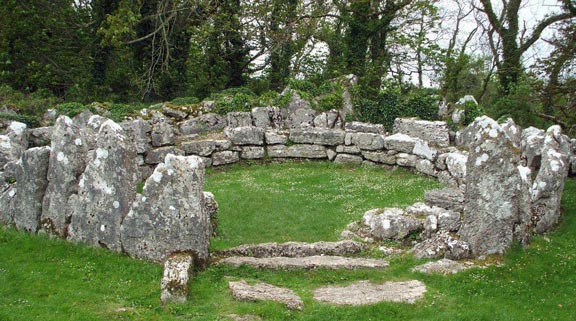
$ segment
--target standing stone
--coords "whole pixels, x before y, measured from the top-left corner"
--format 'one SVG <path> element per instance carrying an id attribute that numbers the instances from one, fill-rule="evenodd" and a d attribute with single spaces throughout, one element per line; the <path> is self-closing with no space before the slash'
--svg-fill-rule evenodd
<path id="1" fill-rule="evenodd" d="M 554 125 L 547 130 L 543 144 L 542 151 L 542 160 L 540 169 L 534 181 L 532 189 L 532 205 L 534 220 L 537 221 L 535 231 L 538 233 L 543 233 L 547 231 L 557 223 L 560 215 L 560 208 L 562 195 L 564 187 L 564 180 L 568 174 L 569 164 L 570 145 L 566 138 L 561 133 L 561 129 L 558 125 Z"/>
<path id="2" fill-rule="evenodd" d="M 522 182 L 517 168 L 519 161 L 519 152 L 500 125 L 496 121 L 484 116 L 478 118 L 469 126 L 476 129 L 474 139 L 469 146 L 470 151 L 466 165 L 467 171 L 463 222 L 460 231 L 461 239 L 469 244 L 473 255 L 501 254 L 512 244 L 515 225 L 519 219 L 518 198 L 519 193 L 518 189 Z"/>
<path id="3" fill-rule="evenodd" d="M 189 279 L 192 274 L 193 264 L 193 256 L 187 253 L 178 253 L 170 256 L 164 263 L 164 268 L 163 277 L 161 283 L 161 300 L 162 304 L 173 303 L 185 303 L 189 292 Z"/>
<path id="4" fill-rule="evenodd" d="M 96 138 L 96 149 L 95 154 L 88 164 L 80 179 L 78 195 L 71 198 L 68 204 L 71 215 L 71 222 L 69 230 L 71 239 L 84 242 L 93 245 L 99 245 L 113 251 L 121 251 L 120 236 L 120 226 L 136 195 L 136 188 L 139 181 L 139 172 L 135 150 L 128 137 L 124 135 L 122 128 L 110 119 L 102 125 Z"/>
<path id="5" fill-rule="evenodd" d="M 525 166 L 529 167 L 533 171 L 538 169 L 540 166 L 542 155 L 542 149 L 545 137 L 545 131 L 534 127 L 528 127 L 522 131 L 521 142 L 522 159 L 525 161 Z"/>
<path id="6" fill-rule="evenodd" d="M 28 150 L 23 154 L 18 166 L 16 187 L 18 192 L 16 195 L 14 202 L 15 211 L 14 216 L 14 222 L 17 229 L 26 231 L 30 233 L 36 233 L 39 227 L 42 210 L 42 201 L 47 185 L 47 175 L 50 152 L 50 147 L 37 147 Z"/>
<path id="7" fill-rule="evenodd" d="M 187 252 L 193 254 L 197 265 L 204 266 L 208 258 L 209 239 L 211 232 L 209 213 L 205 212 L 205 203 L 203 191 L 204 181 L 204 164 L 198 156 L 179 156 L 168 154 L 164 163 L 159 164 L 152 175 L 146 181 L 143 191 L 131 208 L 122 225 L 122 244 L 126 253 L 132 257 L 158 261 L 165 260 L 171 253 L 180 252 Z"/>
<path id="8" fill-rule="evenodd" d="M 48 183 L 43 200 L 42 207 L 41 224 L 43 230 L 50 234 L 54 234 L 62 237 L 66 237 L 66 233 L 70 218 L 66 214 L 67 203 L 70 196 L 77 193 L 78 189 L 78 178 L 83 172 L 86 166 L 86 159 L 88 151 L 85 139 L 82 137 L 80 129 L 75 125 L 71 119 L 66 116 L 60 116 L 56 121 L 53 131 L 51 147 L 51 151 L 47 175 Z"/>
<path id="9" fill-rule="evenodd" d="M 3 186 L 0 192 L 0 225 L 7 225 L 5 226 L 12 225 L 14 222 L 15 202 L 14 202 L 16 195 L 17 190 L 16 189 L 15 184 L 8 184 L 10 185 Z M 5 176 L 0 171 L 0 178 L 5 180 Z"/>

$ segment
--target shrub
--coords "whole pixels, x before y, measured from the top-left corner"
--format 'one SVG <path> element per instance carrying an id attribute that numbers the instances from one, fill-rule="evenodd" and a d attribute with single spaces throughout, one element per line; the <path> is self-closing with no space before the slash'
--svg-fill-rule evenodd
<path id="1" fill-rule="evenodd" d="M 485 114 L 483 108 L 479 105 L 471 101 L 469 101 L 464 104 L 464 125 L 466 126 L 473 122 L 476 118 L 481 116 Z"/>
<path id="2" fill-rule="evenodd" d="M 87 109 L 88 107 L 80 103 L 76 102 L 71 102 L 67 103 L 58 104 L 55 109 L 57 110 L 59 114 L 65 115 L 69 117 L 73 117 L 79 114 L 83 111 Z"/>
<path id="3" fill-rule="evenodd" d="M 170 101 L 170 103 L 176 106 L 180 106 L 191 105 L 196 104 L 200 102 L 198 98 L 194 97 L 179 97 Z"/>

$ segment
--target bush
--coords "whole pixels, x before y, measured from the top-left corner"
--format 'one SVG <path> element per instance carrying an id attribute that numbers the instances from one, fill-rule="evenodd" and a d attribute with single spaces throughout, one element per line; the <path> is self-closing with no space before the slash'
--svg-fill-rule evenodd
<path id="1" fill-rule="evenodd" d="M 247 94 L 243 92 L 238 92 L 232 96 L 221 95 L 215 102 L 213 111 L 219 114 L 224 115 L 230 112 L 249 112 L 254 105 L 254 101 L 256 101 L 256 97 L 253 95 Z"/>
<path id="2" fill-rule="evenodd" d="M 471 101 L 467 101 L 464 105 L 464 125 L 466 126 L 473 122 L 476 118 L 481 116 L 485 114 L 484 109 L 479 105 Z"/>
<path id="3" fill-rule="evenodd" d="M 320 111 L 328 111 L 334 109 L 339 109 L 342 107 L 343 99 L 341 93 L 329 93 L 331 94 L 326 94 L 319 97 L 316 102 L 316 109 Z"/>
<path id="4" fill-rule="evenodd" d="M 170 101 L 170 103 L 176 106 L 181 106 L 197 104 L 200 102 L 198 98 L 194 97 L 179 97 Z"/>
<path id="5" fill-rule="evenodd" d="M 79 114 L 83 111 L 87 109 L 88 107 L 80 103 L 76 102 L 71 102 L 67 103 L 58 104 L 55 109 L 57 110 L 59 114 L 65 115 L 69 117 L 73 117 Z"/>

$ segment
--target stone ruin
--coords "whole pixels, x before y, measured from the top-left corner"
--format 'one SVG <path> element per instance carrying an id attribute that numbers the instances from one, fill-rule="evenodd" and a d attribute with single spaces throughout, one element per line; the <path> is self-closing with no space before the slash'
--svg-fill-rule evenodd
<path id="1" fill-rule="evenodd" d="M 550 230 L 559 220 L 564 177 L 576 174 L 576 140 L 569 140 L 556 125 L 546 131 L 534 128 L 521 129 L 510 120 L 501 125 L 487 117 L 480 117 L 459 133 L 451 133 L 445 122 L 413 119 L 396 119 L 392 133 L 387 133 L 382 125 L 343 121 L 340 110 L 318 114 L 295 94 L 288 108 L 258 107 L 249 112 L 233 112 L 224 117 L 209 112 L 192 115 L 183 114 L 164 106 L 161 110 L 146 111 L 147 116 L 118 123 L 86 111 L 72 119 L 61 115 L 52 126 L 29 129 L 23 124 L 13 121 L 0 137 L 0 223 L 31 233 L 43 233 L 125 253 L 131 257 L 161 262 L 183 271 L 165 274 L 167 291 L 172 287 L 180 289 L 192 266 L 205 267 L 209 258 L 209 242 L 217 223 L 217 204 L 212 193 L 203 191 L 205 167 L 223 165 L 248 160 L 293 158 L 330 161 L 343 164 L 409 168 L 423 174 L 435 177 L 446 185 L 446 189 L 427 191 L 425 203 L 417 203 L 405 209 L 393 208 L 377 209 L 366 212 L 361 223 L 353 223 L 342 234 L 343 238 L 358 237 L 367 241 L 389 239 L 404 241 L 417 234 L 413 250 L 416 257 L 456 259 L 503 253 L 515 240 L 526 244 L 532 235 Z M 181 300 L 182 295 L 176 295 L 174 300 Z M 173 297 L 162 294 L 169 301 Z"/>

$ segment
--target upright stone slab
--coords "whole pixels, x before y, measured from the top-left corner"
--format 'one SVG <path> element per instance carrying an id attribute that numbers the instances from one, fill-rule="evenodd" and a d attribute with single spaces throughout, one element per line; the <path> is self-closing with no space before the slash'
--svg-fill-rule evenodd
<path id="1" fill-rule="evenodd" d="M 14 202 L 15 211 L 14 216 L 14 222 L 17 229 L 26 231 L 30 233 L 36 233 L 39 227 L 42 210 L 42 201 L 47 185 L 47 175 L 50 152 L 50 147 L 38 147 L 26 150 L 23 154 L 18 166 L 16 182 L 17 193 Z"/>
<path id="2" fill-rule="evenodd" d="M 205 211 L 203 190 L 204 180 L 204 165 L 200 157 L 194 156 L 177 156 L 170 154 L 165 157 L 165 162 L 158 165 L 152 175 L 147 179 L 142 193 L 131 208 L 122 225 L 122 242 L 125 252 L 134 258 L 142 258 L 154 261 L 161 261 L 167 258 L 171 253 L 180 252 L 192 253 L 196 261 L 196 265 L 204 266 L 208 258 L 209 237 L 211 232 L 210 215 Z"/>
<path id="3" fill-rule="evenodd" d="M 193 256 L 187 253 L 176 253 L 168 258 L 164 263 L 164 268 L 163 277 L 161 283 L 161 301 L 163 304 L 172 303 L 185 303 L 189 292 L 189 281 L 193 268 Z"/>
<path id="4" fill-rule="evenodd" d="M 472 142 L 469 146 L 469 153 L 466 166 L 467 167 L 463 222 L 460 230 L 461 240 L 468 242 L 474 255 L 481 255 L 502 253 L 512 244 L 514 229 L 519 219 L 518 199 L 519 195 L 519 188 L 522 183 L 517 167 L 519 163 L 519 152 L 500 125 L 489 117 L 483 116 L 475 120 L 470 126 L 475 128 L 476 133 Z"/>
<path id="5" fill-rule="evenodd" d="M 87 145 L 81 134 L 80 129 L 75 125 L 71 119 L 66 116 L 60 116 L 55 123 L 52 136 L 51 151 L 47 173 L 48 185 L 45 192 L 42 204 L 41 226 L 43 230 L 50 234 L 54 234 L 62 237 L 66 237 L 67 226 L 70 222 L 70 218 L 66 214 L 67 203 L 70 196 L 77 193 L 78 186 L 78 178 L 83 172 L 86 166 Z"/>
<path id="6" fill-rule="evenodd" d="M 113 251 L 121 251 L 120 236 L 120 226 L 136 195 L 136 189 L 139 177 L 136 153 L 131 141 L 125 136 L 121 127 L 111 120 L 107 120 L 102 125 L 96 137 L 96 150 L 80 179 L 78 194 L 71 197 L 68 204 L 71 221 L 69 231 L 71 239 L 106 248 Z"/>
<path id="7" fill-rule="evenodd" d="M 537 223 L 535 229 L 536 233 L 542 233 L 547 231 L 558 222 L 560 215 L 560 206 L 564 185 L 564 180 L 568 174 L 570 147 L 568 140 L 561 133 L 561 128 L 557 125 L 550 127 L 547 131 L 543 142 L 541 167 L 534 181 L 532 189 L 532 208 L 534 219 Z"/>

